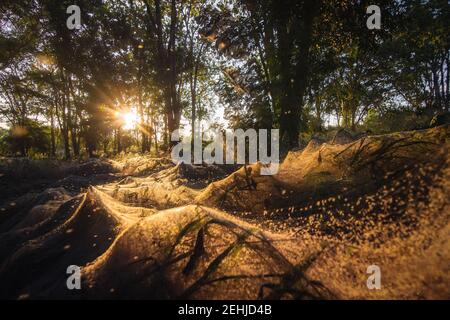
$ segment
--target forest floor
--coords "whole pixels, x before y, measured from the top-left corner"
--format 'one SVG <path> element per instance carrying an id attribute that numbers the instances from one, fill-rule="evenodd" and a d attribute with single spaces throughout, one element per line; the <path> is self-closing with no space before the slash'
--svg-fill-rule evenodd
<path id="1" fill-rule="evenodd" d="M 446 125 L 425 130 L 362 137 L 354 141 L 343 133 L 328 142 L 312 140 L 305 149 L 289 152 L 275 176 L 260 176 L 260 163 L 241 167 L 174 165 L 168 158 L 143 156 L 91 160 L 81 163 L 0 159 L 0 299 L 87 299 L 110 298 L 174 299 L 179 298 L 208 299 L 417 299 L 450 298 L 450 200 L 450 139 L 450 127 Z M 67 268 L 70 264 L 82 267 L 81 290 L 67 290 Z M 378 265 L 381 271 L 381 289 L 367 288 L 369 265 Z"/>

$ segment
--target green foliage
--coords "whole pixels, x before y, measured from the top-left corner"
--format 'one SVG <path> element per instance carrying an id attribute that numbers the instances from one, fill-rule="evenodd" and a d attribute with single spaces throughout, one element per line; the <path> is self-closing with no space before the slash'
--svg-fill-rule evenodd
<path id="1" fill-rule="evenodd" d="M 8 130 L 2 130 L 0 133 L 0 153 L 3 155 L 15 155 L 28 156 L 34 158 L 38 158 L 45 154 L 48 154 L 50 149 L 50 130 L 48 126 L 45 126 L 36 121 L 28 120 L 24 126 L 16 126 Z"/>
<path id="2" fill-rule="evenodd" d="M 369 110 L 368 114 L 361 127 L 361 129 L 377 134 L 404 131 L 427 128 L 429 125 L 431 117 L 425 113 L 414 112 L 413 110 L 403 107 L 405 108 L 393 108 L 381 111 L 376 109 Z"/>
<path id="3" fill-rule="evenodd" d="M 0 32 L 0 117 L 30 131 L 27 137 L 3 139 L 2 152 L 12 154 L 47 153 L 54 157 L 56 150 L 63 150 L 65 158 L 80 157 L 85 150 L 87 155 L 119 153 L 124 150 L 136 150 L 144 153 L 157 148 L 170 149 L 169 134 L 183 123 L 214 122 L 213 115 L 223 117 L 215 112 L 224 108 L 223 116 L 231 128 L 279 128 L 284 149 L 296 146 L 300 137 L 302 141 L 326 130 L 325 120 L 337 118 L 337 127 L 345 127 L 355 131 L 361 128 L 381 132 L 424 127 L 431 116 L 450 110 L 449 77 L 449 18 L 448 0 L 377 1 L 382 13 L 382 30 L 368 30 L 366 25 L 368 1 L 332 0 L 327 1 L 303 0 L 282 2 L 274 0 L 251 1 L 247 0 L 190 1 L 80 1 L 83 29 L 69 30 L 66 26 L 68 0 L 11 1 L 4 0 L 0 6 L 0 19 L 4 25 Z M 129 113 L 131 109 L 135 110 L 141 123 L 129 132 L 121 131 L 120 115 Z M 48 143 L 48 130 L 26 123 L 27 119 L 38 119 L 51 128 L 52 143 Z"/>
<path id="4" fill-rule="evenodd" d="M 7 130 L 0 128 L 0 155 L 7 155 L 9 152 L 9 148 L 8 137 L 9 135 L 8 130 Z"/>

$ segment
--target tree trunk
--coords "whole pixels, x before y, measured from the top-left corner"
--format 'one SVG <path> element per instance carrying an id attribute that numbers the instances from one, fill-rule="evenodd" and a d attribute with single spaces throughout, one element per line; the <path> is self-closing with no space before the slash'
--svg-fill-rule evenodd
<path id="1" fill-rule="evenodd" d="M 69 135 L 68 122 L 68 118 L 69 118 L 66 112 L 66 98 L 64 94 L 62 96 L 62 103 L 61 107 L 62 111 L 62 126 L 61 128 L 64 146 L 64 155 L 65 160 L 69 160 L 71 158 L 70 147 Z"/>
<path id="2" fill-rule="evenodd" d="M 121 138 L 121 129 L 120 126 L 117 130 L 116 138 L 117 140 L 117 152 L 119 155 L 122 151 Z"/>
<path id="3" fill-rule="evenodd" d="M 77 121 L 77 109 L 72 81 L 70 74 L 67 78 L 68 85 L 67 88 L 67 100 L 69 113 L 68 114 L 68 121 L 71 139 L 73 152 L 75 158 L 79 158 L 80 152 L 78 141 L 77 126 L 78 126 Z M 71 100 L 72 95 L 73 103 L 75 105 L 72 105 Z"/>
<path id="4" fill-rule="evenodd" d="M 280 77 L 281 97 L 279 100 L 281 105 L 280 122 L 280 136 L 283 150 L 290 149 L 297 147 L 300 130 L 300 119 L 301 109 L 307 85 L 309 66 L 309 54 L 311 43 L 313 21 L 319 12 L 321 4 L 321 0 L 305 0 L 301 9 L 301 15 L 298 9 L 291 12 L 286 9 L 283 3 L 279 3 L 275 4 L 276 8 L 278 43 L 278 59 L 280 59 Z M 296 58 L 296 66 L 291 65 L 292 57 Z M 298 36 L 293 34 L 295 32 Z"/>
<path id="5" fill-rule="evenodd" d="M 51 143 L 50 157 L 55 159 L 56 155 L 56 150 L 55 131 L 54 114 L 54 110 L 55 106 L 52 104 L 50 108 L 50 125 Z"/>
<path id="6" fill-rule="evenodd" d="M 157 130 L 157 124 L 154 117 L 154 114 L 152 114 L 151 117 L 152 126 L 152 130 L 154 135 L 154 139 L 155 151 L 157 155 L 158 153 L 158 147 Z"/>

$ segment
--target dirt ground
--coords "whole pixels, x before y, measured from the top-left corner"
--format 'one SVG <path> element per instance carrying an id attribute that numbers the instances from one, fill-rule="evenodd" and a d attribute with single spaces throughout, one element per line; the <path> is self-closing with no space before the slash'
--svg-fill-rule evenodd
<path id="1" fill-rule="evenodd" d="M 449 125 L 424 130 L 365 137 L 353 140 L 338 136 L 327 142 L 312 140 L 305 149 L 288 153 L 275 176 L 260 176 L 261 163 L 241 167 L 174 165 L 169 159 L 144 156 L 92 160 L 82 163 L 32 162 L 25 160 L 2 160 L 0 166 L 0 298 L 13 299 L 131 299 L 223 299 L 450 299 L 449 195 L 450 191 Z M 81 290 L 68 290 L 66 285 L 68 265 L 81 266 Z M 381 289 L 371 291 L 367 286 L 369 265 L 378 265 L 381 271 Z"/>

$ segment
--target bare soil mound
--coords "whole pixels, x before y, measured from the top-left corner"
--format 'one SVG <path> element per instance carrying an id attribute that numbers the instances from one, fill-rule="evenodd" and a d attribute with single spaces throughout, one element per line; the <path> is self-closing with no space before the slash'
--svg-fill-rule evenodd
<path id="1" fill-rule="evenodd" d="M 86 188 L 90 185 L 103 184 L 117 179 L 116 175 L 122 171 L 122 165 L 116 161 L 105 159 L 89 159 L 81 162 L 73 161 L 41 160 L 32 160 L 25 158 L 6 158 L 0 160 L 0 205 L 4 202 L 25 194 L 29 192 L 39 192 L 43 191 L 47 188 L 54 188 L 63 187 L 69 190 L 80 192 L 81 188 Z"/>

